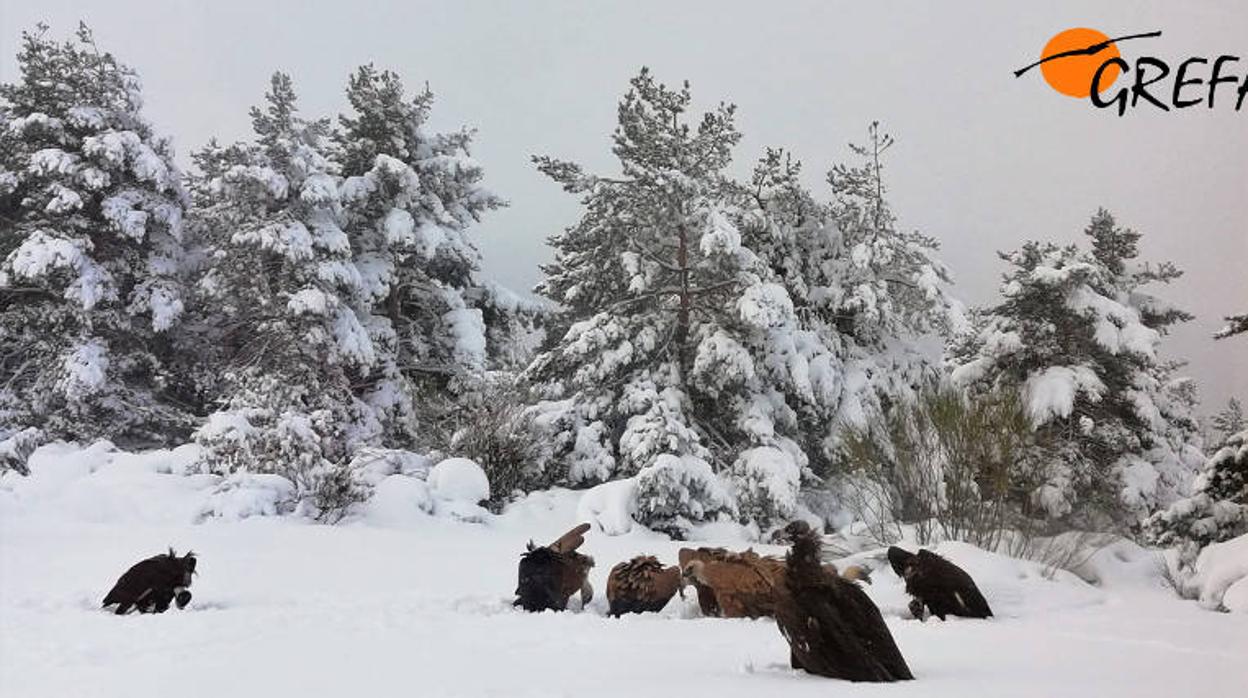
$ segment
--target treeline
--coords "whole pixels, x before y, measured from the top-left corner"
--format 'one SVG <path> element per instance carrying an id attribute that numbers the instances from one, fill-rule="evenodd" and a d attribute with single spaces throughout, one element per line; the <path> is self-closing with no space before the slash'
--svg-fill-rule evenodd
<path id="1" fill-rule="evenodd" d="M 209 144 L 194 154 L 191 173 L 178 171 L 169 144 L 142 117 L 138 80 L 81 29 L 75 41 L 56 43 L 43 27 L 23 36 L 20 79 L 0 90 L 0 459 L 16 470 L 39 442 L 105 438 L 132 448 L 196 440 L 206 472 L 275 472 L 294 482 L 304 511 L 331 519 L 368 494 L 358 471 L 383 448 L 473 456 L 488 470 L 499 506 L 518 491 L 629 480 L 628 513 L 647 525 L 680 535 L 700 523 L 728 517 L 766 529 L 791 517 L 820 515 L 829 524 L 847 511 L 879 527 L 937 521 L 985 529 L 1129 528 L 1193 492 L 1193 477 L 1208 464 L 1194 414 L 1195 388 L 1156 352 L 1167 328 L 1190 317 L 1150 291 L 1180 275 L 1171 264 L 1148 265 L 1137 259 L 1138 236 L 1101 210 L 1091 219 L 1082 247 L 1036 242 L 1008 254 L 1000 305 L 968 311 L 950 295 L 951 278 L 933 238 L 899 229 L 888 203 L 884 164 L 894 141 L 873 123 L 851 162 L 829 168 L 825 193 L 808 191 L 792 153 L 769 149 L 743 182 L 728 173 L 740 135 L 731 104 L 692 114 L 689 87 L 668 88 L 643 68 L 621 101 L 613 145 L 620 172 L 600 175 L 554 157 L 535 157 L 535 166 L 583 203 L 582 219 L 549 239 L 555 253 L 537 290 L 550 304 L 526 301 L 482 279 L 470 229 L 505 202 L 483 186 L 484 169 L 469 156 L 473 132 L 432 133 L 425 125 L 434 100 L 428 91 L 408 95 L 397 74 L 363 65 L 347 81 L 348 111 L 333 120 L 302 115 L 290 77 L 275 73 L 246 142 Z M 1240 508 L 1222 530 L 1245 525 Z"/>

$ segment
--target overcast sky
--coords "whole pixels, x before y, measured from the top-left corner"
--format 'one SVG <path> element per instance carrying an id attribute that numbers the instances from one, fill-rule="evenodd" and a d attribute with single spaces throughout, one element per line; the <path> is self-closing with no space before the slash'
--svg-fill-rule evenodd
<path id="1" fill-rule="evenodd" d="M 900 223 L 939 238 L 963 299 L 975 304 L 993 300 L 1003 267 L 995 253 L 1033 238 L 1073 242 L 1099 205 L 1112 209 L 1121 223 L 1142 232 L 1145 258 L 1175 261 L 1188 274 L 1163 293 L 1198 316 L 1166 339 L 1163 350 L 1190 361 L 1209 412 L 1234 395 L 1248 399 L 1248 337 L 1212 342 L 1221 314 L 1248 311 L 1248 110 L 1233 112 L 1234 86 L 1221 88 L 1217 110 L 1200 107 L 1169 113 L 1141 109 L 1122 118 L 1052 91 L 1036 70 L 1017 80 L 1011 71 L 1033 61 L 1053 33 L 1083 25 L 1114 36 L 1162 29 L 1163 37 L 1122 44 L 1126 59 L 1147 52 L 1176 66 L 1187 56 L 1241 55 L 1236 74 L 1248 72 L 1248 3 L 1022 3 L 716 2 L 343 2 L 325 3 L 242 1 L 83 2 L 0 0 L 0 80 L 13 81 L 19 32 L 42 20 L 64 37 L 86 18 L 102 46 L 138 70 L 144 82 L 148 118 L 175 138 L 181 162 L 213 134 L 226 141 L 248 136 L 247 108 L 261 99 L 270 71 L 291 72 L 307 115 L 332 115 L 344 107 L 343 87 L 353 66 L 370 61 L 399 72 L 412 89 L 428 83 L 436 94 L 434 126 L 479 128 L 474 154 L 486 167 L 488 184 L 512 205 L 489 216 L 477 230 L 487 273 L 518 290 L 529 290 L 549 256 L 545 238 L 577 219 L 578 203 L 528 164 L 533 153 L 557 155 L 603 171 L 614 167 L 608 146 L 618 100 L 640 65 L 648 65 L 668 84 L 689 79 L 700 107 L 724 100 L 740 105 L 736 170 L 743 175 L 766 146 L 790 147 L 805 163 L 809 185 L 826 197 L 825 172 L 875 118 L 897 137 L 888 175 Z"/>

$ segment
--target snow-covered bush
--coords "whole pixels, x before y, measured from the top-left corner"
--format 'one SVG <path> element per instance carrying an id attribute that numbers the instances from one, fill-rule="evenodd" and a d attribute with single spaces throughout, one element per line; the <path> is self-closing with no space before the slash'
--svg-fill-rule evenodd
<path id="1" fill-rule="evenodd" d="M 308 396 L 300 385 L 279 385 L 275 379 L 259 382 L 267 388 L 261 396 L 242 389 L 235 393 L 227 407 L 211 415 L 203 426 L 195 432 L 195 440 L 202 448 L 199 463 L 201 471 L 224 475 L 244 472 L 277 474 L 295 485 L 295 498 L 303 507 L 302 511 L 320 520 L 333 522 L 341 518 L 352 505 L 367 498 L 368 484 L 348 462 L 350 438 L 341 425 L 348 420 L 336 412 L 332 400 L 323 401 L 321 408 L 281 408 L 288 404 L 315 405 L 317 396 Z"/>
<path id="2" fill-rule="evenodd" d="M 739 512 L 744 518 L 757 522 L 762 527 L 786 523 L 792 519 L 797 511 L 802 468 L 793 453 L 774 447 L 758 447 L 742 452 L 729 471 L 729 476 L 736 489 L 736 500 Z M 796 454 L 804 460 L 804 456 L 798 450 Z"/>
<path id="3" fill-rule="evenodd" d="M 547 450 L 542 433 L 534 424 L 535 414 L 524 404 L 528 394 L 518 386 L 513 374 L 492 371 L 453 401 L 448 401 L 449 414 L 444 419 L 449 438 L 434 442 L 436 447 L 450 454 L 470 458 L 483 468 L 492 486 L 488 507 L 497 514 L 517 493 L 524 493 L 549 485 L 552 479 L 544 468 Z"/>
<path id="4" fill-rule="evenodd" d="M 0 377 L 0 425 L 38 428 L 46 439 L 88 440 L 106 437 L 122 445 L 152 445 L 186 437 L 192 425 L 181 401 L 170 399 L 179 386 L 169 367 L 168 338 L 183 316 L 183 216 L 187 200 L 169 141 L 155 133 L 142 115 L 140 85 L 133 71 L 98 49 L 86 25 L 80 26 L 76 41 L 53 42 L 42 24 L 34 33 L 24 33 L 17 61 L 21 79 L 0 86 Z"/>
<path id="5" fill-rule="evenodd" d="M 691 456 L 680 456 L 661 454 L 655 458 L 653 464 L 642 469 L 636 476 L 635 505 L 639 520 L 652 529 L 662 531 L 677 538 L 684 538 L 691 524 L 713 521 L 722 513 L 732 515 L 737 513 L 730 491 L 705 461 Z"/>
<path id="6" fill-rule="evenodd" d="M 18 431 L 6 434 L 0 432 L 0 473 L 11 470 L 23 475 L 28 474 L 27 460 L 34 451 L 45 439 L 42 431 L 32 426 Z"/>
<path id="7" fill-rule="evenodd" d="M 220 518 L 226 520 L 237 520 L 257 516 L 274 516 L 294 511 L 297 501 L 296 487 L 290 480 L 275 474 L 261 474 L 239 471 L 225 477 L 215 488 L 204 505 L 201 518 Z"/>
<path id="8" fill-rule="evenodd" d="M 865 523 L 880 545 L 898 540 L 903 525 L 912 527 L 919 544 L 934 540 L 963 540 L 988 549 L 996 549 L 1007 530 L 1027 538 L 1048 532 L 1030 495 L 1041 482 L 1042 467 L 1030 451 L 1037 444 L 1018 399 L 1010 391 L 969 397 L 948 388 L 923 393 L 914 404 L 896 406 L 883 426 L 884 444 L 876 432 L 852 429 L 844 440 L 844 460 L 850 480 L 841 484 L 841 495 L 854 518 Z"/>

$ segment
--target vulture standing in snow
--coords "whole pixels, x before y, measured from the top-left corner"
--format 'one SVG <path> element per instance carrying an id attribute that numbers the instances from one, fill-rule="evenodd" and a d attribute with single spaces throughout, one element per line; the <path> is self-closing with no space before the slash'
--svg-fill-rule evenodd
<path id="1" fill-rule="evenodd" d="M 774 578 L 782 571 L 783 563 L 777 559 L 761 556 L 751 550 L 743 552 L 732 552 L 722 548 L 684 548 L 678 552 L 683 579 L 695 588 L 703 615 L 710 617 L 741 618 L 755 618 L 772 615 L 774 606 L 773 594 Z"/>
<path id="2" fill-rule="evenodd" d="M 805 522 L 797 521 L 786 528 L 794 543 L 786 558 L 784 579 L 776 588 L 775 614 L 778 626 L 790 645 L 792 666 L 817 675 L 854 681 L 889 682 L 914 678 L 894 641 L 878 609 L 856 583 L 828 573 L 820 563 L 821 538 Z"/>
<path id="3" fill-rule="evenodd" d="M 617 617 L 627 613 L 659 612 L 678 591 L 683 596 L 683 582 L 680 568 L 676 566 L 665 567 L 654 556 L 639 556 L 618 564 L 610 571 L 606 591 L 609 604 L 609 614 Z"/>
<path id="4" fill-rule="evenodd" d="M 914 597 L 910 604 L 910 609 L 915 618 L 924 619 L 924 606 L 943 621 L 949 615 L 977 618 L 987 618 L 993 615 L 990 607 L 970 576 L 962 569 L 939 555 L 922 548 L 915 554 L 894 546 L 889 548 L 887 555 L 893 570 L 904 580 L 907 593 Z"/>
<path id="5" fill-rule="evenodd" d="M 517 597 L 513 604 L 520 606 L 528 611 L 565 610 L 569 598 L 575 593 L 580 592 L 583 606 L 591 601 L 593 590 L 588 581 L 588 570 L 594 566 L 593 558 L 576 551 L 584 541 L 584 535 L 590 528 L 590 524 L 584 523 L 566 533 L 548 546 L 536 547 L 530 542 L 519 563 Z"/>
<path id="6" fill-rule="evenodd" d="M 773 589 L 782 582 L 786 562 L 781 558 L 759 555 L 752 550 L 738 553 L 719 548 L 686 548 L 679 551 L 679 562 L 685 582 L 694 586 L 703 616 L 735 618 L 743 617 L 754 618 L 773 615 L 774 606 Z M 829 575 L 871 583 L 869 572 L 865 568 L 855 565 L 847 567 L 841 574 L 833 564 L 822 564 L 824 571 Z"/>
<path id="7" fill-rule="evenodd" d="M 179 558 L 172 548 L 167 553 L 154 556 L 135 564 L 124 573 L 103 600 L 102 607 L 116 605 L 115 613 L 122 616 L 135 608 L 143 613 L 164 613 L 174 602 L 180 610 L 189 603 L 192 595 L 189 590 L 196 570 L 197 560 L 192 551 Z"/>

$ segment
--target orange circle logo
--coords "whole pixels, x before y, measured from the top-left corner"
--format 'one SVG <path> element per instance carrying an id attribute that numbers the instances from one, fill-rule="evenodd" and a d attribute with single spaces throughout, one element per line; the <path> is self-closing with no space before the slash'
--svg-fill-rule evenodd
<path id="1" fill-rule="evenodd" d="M 1091 93 L 1093 77 L 1098 69 L 1109 59 L 1121 57 L 1117 47 L 1103 32 L 1088 28 L 1073 28 L 1061 32 L 1050 39 L 1041 52 L 1041 70 L 1044 78 L 1053 89 L 1065 95 L 1077 98 L 1087 98 Z M 1117 64 L 1105 67 L 1099 85 L 1102 92 L 1113 84 L 1121 72 Z M 1088 50 L 1101 45 L 1105 46 L 1094 52 Z"/>

